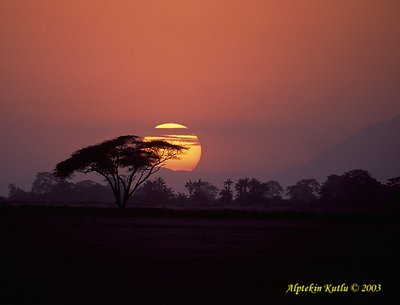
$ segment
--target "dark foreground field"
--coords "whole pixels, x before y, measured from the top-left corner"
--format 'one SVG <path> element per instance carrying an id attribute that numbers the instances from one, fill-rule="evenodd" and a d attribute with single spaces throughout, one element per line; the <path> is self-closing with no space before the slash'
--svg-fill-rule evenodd
<path id="1" fill-rule="evenodd" d="M 108 215 L 95 209 L 82 212 L 72 210 L 14 208 L 0 210 L 0 275 L 0 304 L 237 304 L 396 304 L 398 296 L 399 246 L 400 226 L 396 215 L 299 215 L 294 214 L 235 217 L 188 214 L 130 212 L 125 215 L 114 214 Z M 381 292 L 354 292 L 302 294 L 285 293 L 290 283 L 303 285 L 316 284 L 381 284 Z"/>

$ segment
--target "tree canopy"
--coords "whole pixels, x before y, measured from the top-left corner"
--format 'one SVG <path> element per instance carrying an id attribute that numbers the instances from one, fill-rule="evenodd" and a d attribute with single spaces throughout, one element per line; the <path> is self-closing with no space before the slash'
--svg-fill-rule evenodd
<path id="1" fill-rule="evenodd" d="M 303 203 L 308 203 L 316 201 L 319 197 L 320 185 L 315 179 L 302 179 L 295 184 L 287 187 L 287 194 L 290 198 L 291 200 Z"/>
<path id="2" fill-rule="evenodd" d="M 346 172 L 342 175 L 330 175 L 322 186 L 321 189 L 321 196 L 323 201 L 333 201 L 339 203 L 347 204 L 352 203 L 354 206 L 356 203 L 365 205 L 366 204 L 376 202 L 380 194 L 380 189 L 382 189 L 382 185 L 365 170 L 357 169 Z"/>
<path id="3" fill-rule="evenodd" d="M 172 144 L 163 140 L 147 141 L 142 140 L 139 136 L 127 135 L 83 148 L 75 152 L 67 159 L 57 164 L 54 171 L 56 176 L 62 178 L 71 178 L 76 172 L 85 173 L 94 172 L 104 177 L 109 184 L 115 197 L 118 208 L 125 208 L 129 199 L 139 186 L 145 182 L 150 176 L 156 172 L 163 166 L 165 162 L 171 159 L 177 159 L 187 148 L 183 146 Z"/>

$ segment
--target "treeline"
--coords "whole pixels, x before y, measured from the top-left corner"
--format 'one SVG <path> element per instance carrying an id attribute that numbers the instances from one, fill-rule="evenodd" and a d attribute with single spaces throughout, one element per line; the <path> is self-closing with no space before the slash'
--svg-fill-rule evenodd
<path id="1" fill-rule="evenodd" d="M 168 186 L 163 177 L 145 181 L 130 200 L 130 205 L 138 204 L 153 205 L 172 205 L 176 204 L 193 205 L 216 205 L 227 206 L 231 205 L 246 206 L 289 206 L 294 207 L 299 206 L 338 207 L 342 208 L 351 207 L 357 208 L 372 207 L 400 207 L 400 177 L 391 178 L 384 184 L 376 180 L 367 170 L 352 170 L 340 175 L 330 175 L 325 182 L 321 184 L 315 179 L 303 179 L 285 189 L 275 180 L 264 182 L 254 178 L 242 178 L 235 181 L 227 179 L 220 190 L 210 182 L 202 180 L 193 181 L 189 180 L 185 185 L 187 192 L 183 193 L 176 192 Z M 9 184 L 9 195 L 6 201 L 15 201 L 49 203 L 61 202 L 66 203 L 82 203 L 86 202 L 101 203 L 113 203 L 114 197 L 110 187 L 90 180 L 86 180 L 74 183 L 55 177 L 52 173 L 44 172 L 37 174 L 29 192 L 23 190 L 14 184 Z"/>
<path id="2" fill-rule="evenodd" d="M 36 177 L 32 184 L 32 187 L 30 191 L 26 191 L 22 189 L 15 184 L 9 184 L 8 189 L 8 201 L 36 202 L 49 203 L 74 203 L 93 202 L 104 203 L 111 202 L 115 199 L 108 185 L 104 185 L 90 180 L 85 180 L 74 183 L 66 180 L 58 178 L 49 172 L 41 172 L 36 174 Z"/>

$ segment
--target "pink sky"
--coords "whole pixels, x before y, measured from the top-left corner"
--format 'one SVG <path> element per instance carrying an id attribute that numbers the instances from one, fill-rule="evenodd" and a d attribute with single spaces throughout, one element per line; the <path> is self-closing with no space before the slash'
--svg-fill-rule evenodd
<path id="1" fill-rule="evenodd" d="M 10 182 L 17 182 L 24 177 L 32 179 L 34 172 L 51 170 L 55 164 L 80 147 L 122 134 L 138 134 L 144 136 L 158 123 L 175 122 L 187 125 L 200 139 L 203 145 L 203 156 L 198 169 L 206 171 L 243 170 L 280 170 L 308 160 L 326 148 L 368 125 L 400 115 L 400 22 L 398 16 L 400 5 L 398 1 L 234 1 L 230 0 L 198 1 L 0 1 L 0 84 L 2 157 L 0 163 L 2 169 L 0 194 Z"/>

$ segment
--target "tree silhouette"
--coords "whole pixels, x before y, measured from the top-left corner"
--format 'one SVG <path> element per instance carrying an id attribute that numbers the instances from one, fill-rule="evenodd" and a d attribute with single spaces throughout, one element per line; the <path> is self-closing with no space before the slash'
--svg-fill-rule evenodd
<path id="1" fill-rule="evenodd" d="M 342 196 L 344 180 L 344 177 L 340 175 L 333 174 L 328 176 L 326 181 L 322 184 L 320 192 L 322 201 L 336 201 L 341 200 Z"/>
<path id="2" fill-rule="evenodd" d="M 230 179 L 226 179 L 223 184 L 223 188 L 220 192 L 220 196 L 219 200 L 224 204 L 228 204 L 232 203 L 233 197 L 232 187 L 233 181 Z"/>
<path id="3" fill-rule="evenodd" d="M 189 193 L 189 196 L 192 196 L 193 195 L 194 187 L 194 181 L 193 183 L 190 179 L 189 181 L 185 183 L 185 188 L 187 188 Z"/>
<path id="4" fill-rule="evenodd" d="M 243 204 L 248 203 L 249 198 L 250 186 L 250 179 L 248 178 L 239 178 L 235 185 L 236 195 L 236 199 L 238 202 Z"/>
<path id="5" fill-rule="evenodd" d="M 394 204 L 398 206 L 400 202 L 400 176 L 396 177 L 395 177 L 388 179 L 387 183 L 387 187 L 388 201 L 392 204 Z"/>
<path id="6" fill-rule="evenodd" d="M 12 183 L 8 185 L 8 191 L 9 189 L 8 196 L 8 200 L 17 201 L 30 201 L 31 199 L 31 195 L 30 193 L 25 191 L 16 185 L 15 183 Z"/>
<path id="7" fill-rule="evenodd" d="M 197 181 L 189 183 L 184 184 L 187 188 L 192 187 L 192 191 L 190 197 L 191 200 L 196 203 L 210 203 L 214 201 L 218 193 L 218 191 L 217 187 L 206 181 L 200 179 Z"/>
<path id="8" fill-rule="evenodd" d="M 138 189 L 137 194 L 138 198 L 143 202 L 152 204 L 169 203 L 174 199 L 175 195 L 173 190 L 169 187 L 167 185 L 164 179 L 160 177 L 153 180 L 148 180 Z"/>
<path id="9" fill-rule="evenodd" d="M 294 185 L 288 186 L 287 189 L 287 194 L 290 198 L 291 200 L 304 203 L 309 203 L 317 200 L 318 198 L 320 188 L 320 184 L 314 179 L 304 179 L 299 181 Z"/>
<path id="10" fill-rule="evenodd" d="M 10 198 L 14 197 L 17 192 L 19 189 L 16 185 L 15 183 L 10 183 L 8 186 L 8 197 Z"/>
<path id="11" fill-rule="evenodd" d="M 321 186 L 321 200 L 323 201 L 356 205 L 371 203 L 377 200 L 380 195 L 381 185 L 368 171 L 358 169 L 356 170 L 352 170 L 347 172 L 342 175 L 332 175 L 328 176 L 327 181 Z"/>
<path id="12" fill-rule="evenodd" d="M 75 201 L 78 202 L 109 202 L 113 199 L 110 193 L 110 189 L 107 185 L 103 185 L 99 183 L 89 180 L 83 180 L 71 185 L 66 184 L 63 182 L 59 183 L 52 192 L 56 197 L 60 198 L 64 190 L 68 190 L 68 188 L 72 188 L 72 196 L 76 198 Z"/>
<path id="13" fill-rule="evenodd" d="M 32 184 L 32 187 L 31 192 L 35 195 L 42 195 L 48 193 L 49 193 L 60 183 L 61 179 L 55 176 L 53 173 L 49 172 L 40 172 L 36 174 L 36 177 Z"/>
<path id="14" fill-rule="evenodd" d="M 400 176 L 396 177 L 394 177 L 387 180 L 387 185 L 393 188 L 400 189 Z"/>
<path id="15" fill-rule="evenodd" d="M 282 187 L 278 182 L 274 180 L 271 180 L 265 183 L 266 187 L 265 196 L 267 200 L 280 200 L 282 199 L 282 195 L 284 191 Z"/>
<path id="16" fill-rule="evenodd" d="M 178 158 L 187 148 L 179 145 L 175 145 L 162 140 L 150 141 L 144 141 L 137 136 L 131 135 L 117 137 L 117 138 L 105 141 L 101 143 L 83 148 L 73 153 L 71 157 L 57 164 L 55 170 L 55 176 L 62 178 L 70 178 L 75 172 L 86 173 L 94 172 L 104 177 L 110 186 L 115 197 L 116 204 L 118 208 L 125 208 L 129 199 L 137 189 L 141 185 L 153 174 L 159 170 L 167 160 Z"/>

